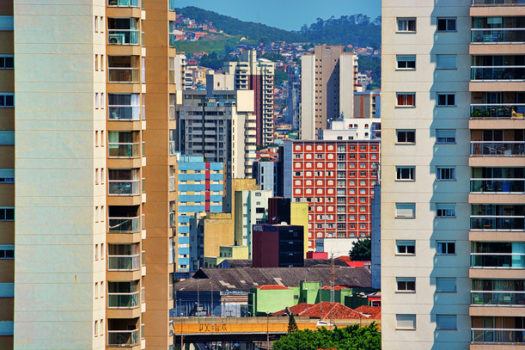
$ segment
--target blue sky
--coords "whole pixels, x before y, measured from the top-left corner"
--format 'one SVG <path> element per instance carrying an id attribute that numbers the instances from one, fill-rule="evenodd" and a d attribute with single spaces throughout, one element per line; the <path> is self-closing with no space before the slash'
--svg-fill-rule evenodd
<path id="1" fill-rule="evenodd" d="M 333 15 L 337 18 L 343 15 L 348 15 L 362 13 L 368 15 L 373 19 L 380 15 L 381 0 L 176 0 L 177 7 L 194 6 L 213 11 L 243 20 L 263 23 L 269 25 L 280 28 L 291 30 L 298 30 L 304 24 L 310 24 L 316 21 L 318 17 L 326 19 Z"/>

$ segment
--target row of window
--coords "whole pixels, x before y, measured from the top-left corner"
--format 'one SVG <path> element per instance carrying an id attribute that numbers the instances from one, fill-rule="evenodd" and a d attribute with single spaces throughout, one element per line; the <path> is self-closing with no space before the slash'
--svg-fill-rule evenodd
<path id="1" fill-rule="evenodd" d="M 436 314 L 436 329 L 441 330 L 457 330 L 457 315 L 449 314 Z M 403 330 L 416 330 L 416 314 L 396 314 L 396 329 Z"/>
<path id="2" fill-rule="evenodd" d="M 396 166 L 396 180 L 401 181 L 415 181 L 416 170 L 416 166 Z M 440 181 L 451 181 L 456 180 L 456 174 L 455 167 L 442 167 L 438 166 L 436 169 L 436 179 Z"/>
<path id="3" fill-rule="evenodd" d="M 397 20 L 397 31 L 404 33 L 417 33 L 417 21 L 415 17 L 399 17 L 395 20 Z M 457 19 L 454 17 L 437 17 L 437 32 L 457 32 Z"/>
<path id="4" fill-rule="evenodd" d="M 395 203 L 396 209 L 396 218 L 405 219 L 414 219 L 415 217 L 416 203 Z M 456 203 L 436 203 L 435 205 L 436 213 L 436 217 L 445 217 L 452 218 L 456 217 Z"/>
<path id="5" fill-rule="evenodd" d="M 453 54 L 437 54 L 435 57 L 436 69 L 441 70 L 450 70 L 457 69 L 457 55 Z M 408 54 L 402 55 L 396 55 L 396 70 L 416 70 L 416 55 Z"/>
<path id="6" fill-rule="evenodd" d="M 456 142 L 456 129 L 435 129 L 436 143 L 439 144 L 452 144 Z M 401 144 L 416 144 L 416 130 L 410 129 L 396 129 L 396 143 Z"/>
<path id="7" fill-rule="evenodd" d="M 396 107 L 415 107 L 416 103 L 416 92 L 397 92 L 396 95 Z M 452 92 L 436 92 L 437 107 L 452 107 L 456 106 L 456 94 Z"/>
<path id="8" fill-rule="evenodd" d="M 396 255 L 407 255 L 411 256 L 416 255 L 416 246 L 414 240 L 396 240 Z M 436 251 L 438 255 L 455 255 L 456 251 L 455 241 L 436 241 Z"/>

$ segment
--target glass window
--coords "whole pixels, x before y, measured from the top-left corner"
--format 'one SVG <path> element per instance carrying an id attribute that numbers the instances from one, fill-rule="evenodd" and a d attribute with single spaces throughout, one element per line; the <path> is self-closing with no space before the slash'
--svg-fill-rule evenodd
<path id="1" fill-rule="evenodd" d="M 437 105 L 440 106 L 446 106 L 450 107 L 451 106 L 455 106 L 455 94 L 453 93 L 438 93 L 437 96 Z"/>
<path id="2" fill-rule="evenodd" d="M 411 240 L 407 241 L 399 240 L 400 241 L 396 241 L 396 254 L 403 255 L 415 255 L 415 241 Z"/>
<path id="3" fill-rule="evenodd" d="M 3 107 L 14 107 L 14 94 L 10 93 L 1 93 L 0 96 L 0 108 Z"/>
<path id="4" fill-rule="evenodd" d="M 448 54 L 439 54 L 437 55 L 436 56 L 436 68 L 439 69 L 456 69 L 457 67 L 457 60 L 456 55 Z"/>
<path id="5" fill-rule="evenodd" d="M 437 30 L 440 31 L 445 31 L 447 32 L 452 31 L 456 31 L 456 18 L 446 18 L 442 17 L 437 19 Z"/>
<path id="6" fill-rule="evenodd" d="M 415 292 L 416 284 L 415 278 L 411 277 L 407 278 L 405 277 L 399 278 L 400 277 L 396 278 L 396 291 L 401 292 Z"/>
<path id="7" fill-rule="evenodd" d="M 415 130 L 396 130 L 397 138 L 397 143 L 411 143 L 411 144 L 415 143 Z"/>
<path id="8" fill-rule="evenodd" d="M 415 93 L 398 93 L 396 94 L 397 100 L 397 106 L 406 107 L 415 107 Z"/>
<path id="9" fill-rule="evenodd" d="M 0 69 L 13 69 L 14 67 L 14 59 L 13 55 L 0 55 Z"/>
<path id="10" fill-rule="evenodd" d="M 397 55 L 396 58 L 396 67 L 397 69 L 406 70 L 415 70 L 416 66 L 416 56 L 414 55 Z"/>
<path id="11" fill-rule="evenodd" d="M 396 218 L 415 218 L 415 203 L 396 203 Z"/>
<path id="12" fill-rule="evenodd" d="M 456 130 L 454 129 L 436 129 L 436 143 L 441 144 L 452 144 L 456 142 Z"/>
<path id="13" fill-rule="evenodd" d="M 455 315 L 443 315 L 438 314 L 437 316 L 436 314 L 436 328 L 440 330 L 456 330 L 457 328 L 457 316 Z"/>
<path id="14" fill-rule="evenodd" d="M 416 32 L 416 20 L 415 16 L 410 18 L 397 18 L 397 31 L 400 32 Z"/>
<path id="15" fill-rule="evenodd" d="M 455 242 L 453 241 L 437 241 L 437 254 L 440 255 L 455 255 Z"/>
<path id="16" fill-rule="evenodd" d="M 396 180 L 414 181 L 415 179 L 415 167 L 411 166 L 397 166 L 396 169 Z"/>
<path id="17" fill-rule="evenodd" d="M 437 167 L 436 174 L 437 180 L 443 181 L 447 181 L 456 180 L 455 167 Z"/>
<path id="18" fill-rule="evenodd" d="M 456 292 L 456 278 L 442 277 L 437 277 L 436 280 L 436 292 Z"/>
<path id="19" fill-rule="evenodd" d="M 399 329 L 406 329 L 415 330 L 416 328 L 416 315 L 414 314 L 396 314 L 396 328 Z"/>
<path id="20" fill-rule="evenodd" d="M 456 205 L 453 203 L 437 203 L 436 206 L 436 213 L 437 217 L 449 217 L 451 218 L 456 216 L 456 212 L 455 211 Z"/>

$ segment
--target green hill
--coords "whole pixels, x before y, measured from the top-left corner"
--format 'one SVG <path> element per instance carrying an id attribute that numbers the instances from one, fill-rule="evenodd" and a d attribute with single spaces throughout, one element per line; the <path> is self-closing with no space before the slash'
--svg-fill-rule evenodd
<path id="1" fill-rule="evenodd" d="M 380 18 L 376 18 L 373 22 L 368 16 L 361 14 L 346 16 L 342 16 L 337 19 L 333 17 L 326 20 L 318 18 L 316 22 L 308 26 L 304 25 L 300 31 L 289 31 L 257 23 L 238 20 L 238 19 L 195 7 L 186 7 L 175 11 L 187 17 L 194 19 L 198 22 L 202 22 L 211 21 L 217 29 L 222 30 L 229 35 L 238 36 L 243 36 L 251 41 L 262 42 L 280 41 L 293 42 L 304 42 L 316 44 L 324 43 L 332 45 L 352 45 L 361 47 L 370 46 L 376 48 L 380 48 L 381 35 Z"/>

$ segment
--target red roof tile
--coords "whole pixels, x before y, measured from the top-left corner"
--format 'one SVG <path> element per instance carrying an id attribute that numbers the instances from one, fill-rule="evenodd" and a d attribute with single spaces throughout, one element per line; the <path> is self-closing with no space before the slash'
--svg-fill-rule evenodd
<path id="1" fill-rule="evenodd" d="M 359 312 L 366 315 L 370 315 L 370 317 L 374 319 L 378 319 L 377 315 L 379 314 L 379 317 L 380 319 L 381 307 L 376 307 L 372 306 L 362 305 L 355 309 L 354 310 L 354 311 Z"/>
<path id="2" fill-rule="evenodd" d="M 322 302 L 312 306 L 299 314 L 299 316 L 310 317 L 314 317 L 326 319 L 332 318 L 335 319 L 359 319 L 364 317 L 359 313 L 339 303 Z"/>
<path id="3" fill-rule="evenodd" d="M 290 289 L 284 286 L 278 285 L 261 285 L 263 286 L 259 286 L 258 289 L 265 290 L 271 290 L 286 289 Z"/>
<path id="4" fill-rule="evenodd" d="M 334 290 L 351 289 L 345 286 L 337 285 L 338 286 L 334 286 Z M 330 290 L 330 286 L 323 286 L 322 289 L 325 290 Z"/>
<path id="5" fill-rule="evenodd" d="M 314 304 L 303 303 L 299 303 L 299 304 L 289 307 L 271 314 L 271 315 L 276 316 L 288 315 L 290 313 L 294 313 L 292 314 L 297 315 L 312 306 Z"/>

